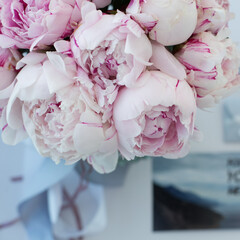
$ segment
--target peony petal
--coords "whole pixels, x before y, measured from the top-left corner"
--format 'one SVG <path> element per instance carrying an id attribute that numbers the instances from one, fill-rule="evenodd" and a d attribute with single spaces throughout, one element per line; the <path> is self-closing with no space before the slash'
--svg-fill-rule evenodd
<path id="1" fill-rule="evenodd" d="M 17 64 L 16 69 L 19 69 L 26 65 L 34 65 L 38 64 L 42 62 L 46 59 L 46 55 L 41 53 L 33 52 L 32 52 L 28 54 L 20 60 Z"/>
<path id="2" fill-rule="evenodd" d="M 75 147 L 78 152 L 79 153 L 84 156 L 93 154 L 93 153 L 97 152 L 100 147 L 103 140 L 104 140 L 103 129 L 99 127 L 95 127 L 87 123 L 83 123 L 81 124 L 77 124 L 74 131 L 73 139 Z"/>
<path id="3" fill-rule="evenodd" d="M 92 0 L 94 1 L 91 1 L 95 3 L 97 8 L 103 8 L 107 6 L 111 3 L 111 0 Z"/>
<path id="4" fill-rule="evenodd" d="M 150 60 L 153 64 L 153 65 L 164 73 L 168 74 L 168 75 L 178 79 L 181 80 L 185 80 L 186 78 L 186 72 L 184 67 L 168 50 L 162 45 L 156 42 L 152 42 L 153 54 Z"/>
<path id="5" fill-rule="evenodd" d="M 15 130 L 9 127 L 6 127 L 4 131 L 2 133 L 2 139 L 5 144 L 11 145 L 15 145 L 19 143 L 28 137 L 27 133 L 26 132 L 23 128 L 19 130 L 20 129 L 16 130 Z"/>
<path id="6" fill-rule="evenodd" d="M 148 62 L 150 58 L 152 55 L 152 49 L 151 42 L 150 42 L 145 34 L 142 34 L 140 38 L 136 37 L 135 35 L 129 34 L 126 39 L 125 52 L 132 55 L 141 63 L 147 65 L 145 66 L 149 66 L 152 64 Z"/>
<path id="7" fill-rule="evenodd" d="M 118 151 L 113 152 L 115 153 L 101 154 L 94 154 L 91 158 L 91 163 L 94 169 L 98 172 L 102 174 L 105 174 L 110 173 L 116 169 L 118 161 Z"/>

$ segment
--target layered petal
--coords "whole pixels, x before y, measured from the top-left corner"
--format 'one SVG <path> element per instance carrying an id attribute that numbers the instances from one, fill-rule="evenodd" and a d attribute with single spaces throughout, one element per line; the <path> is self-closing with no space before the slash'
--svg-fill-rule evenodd
<path id="1" fill-rule="evenodd" d="M 235 44 L 233 44 L 231 40 L 220 33 L 216 36 L 210 32 L 206 32 L 193 36 L 176 55 L 178 59 L 186 68 L 188 77 L 187 80 L 191 86 L 195 88 L 197 95 L 197 105 L 202 108 L 211 107 L 218 103 L 220 99 L 227 95 L 240 86 L 239 70 L 240 64 L 240 54 Z"/>
<path id="2" fill-rule="evenodd" d="M 84 0 L 47 0 L 39 1 L 35 0 L 29 1 L 25 0 L 21 1 L 15 0 L 1 0 L 0 3 L 1 8 L 0 17 L 1 21 L 0 34 L 0 47 L 5 48 L 13 47 L 30 49 L 32 50 L 38 48 L 45 48 L 49 45 L 53 44 L 56 40 L 70 36 L 80 20 L 81 20 L 81 13 L 79 8 Z"/>
<path id="3" fill-rule="evenodd" d="M 114 105 L 113 117 L 118 134 L 119 144 L 119 150 L 124 157 L 129 160 L 135 158 L 135 156 L 141 157 L 146 155 L 151 156 L 162 156 L 174 158 L 178 158 L 184 156 L 188 151 L 188 142 L 194 130 L 194 124 L 196 108 L 196 104 L 193 91 L 187 83 L 171 77 L 159 71 L 145 71 L 140 77 L 140 81 L 144 84 L 140 87 L 136 88 L 122 88 Z"/>
<path id="4" fill-rule="evenodd" d="M 107 173 L 114 170 L 117 164 L 118 159 L 117 144 L 117 137 L 115 129 L 111 122 L 102 123 L 102 115 L 99 114 L 99 110 L 94 101 L 94 97 L 84 90 L 78 80 L 84 76 L 79 74 L 78 68 L 73 58 L 54 52 L 48 52 L 47 54 L 35 53 L 30 53 L 19 62 L 19 66 L 24 66 L 16 78 L 17 81 L 9 100 L 6 113 L 5 111 L 8 126 L 3 137 L 5 141 L 10 144 L 15 144 L 27 136 L 31 138 L 36 148 L 42 156 L 51 158 L 57 163 L 64 159 L 67 164 L 72 164 L 80 160 L 86 160 L 93 159 L 90 163 L 99 173 Z"/>
<path id="5" fill-rule="evenodd" d="M 15 85 L 15 78 L 17 74 L 16 66 L 17 62 L 21 59 L 21 55 L 17 50 L 13 49 L 4 49 L 0 48 L 0 128 L 2 131 L 2 137 L 5 133 L 5 132 L 9 130 L 8 123 L 7 125 L 6 118 L 6 107 L 8 103 L 9 99 L 13 91 L 13 89 Z"/>
<path id="6" fill-rule="evenodd" d="M 232 17 L 231 13 L 229 11 L 229 5 L 228 1 L 224 0 L 196 0 L 198 12 L 198 20 L 197 25 L 195 31 L 195 33 L 200 33 L 206 31 L 210 31 L 214 34 L 217 34 L 219 31 L 227 26 L 229 21 Z"/>

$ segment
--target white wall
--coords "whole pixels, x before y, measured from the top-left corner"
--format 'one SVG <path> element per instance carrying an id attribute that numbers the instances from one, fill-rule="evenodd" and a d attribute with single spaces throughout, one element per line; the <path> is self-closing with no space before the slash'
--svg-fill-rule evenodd
<path id="1" fill-rule="evenodd" d="M 230 4 L 231 13 L 232 11 L 235 15 L 235 19 L 234 19 L 230 22 L 229 26 L 231 29 L 231 33 L 232 37 L 236 42 L 240 43 L 240 1 L 238 0 L 229 0 Z"/>

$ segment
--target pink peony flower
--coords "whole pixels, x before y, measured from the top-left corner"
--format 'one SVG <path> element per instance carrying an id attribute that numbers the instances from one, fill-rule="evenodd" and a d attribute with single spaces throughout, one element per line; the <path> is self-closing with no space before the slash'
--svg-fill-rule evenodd
<path id="1" fill-rule="evenodd" d="M 123 13 L 119 12 L 115 15 L 104 15 L 101 11 L 97 11 L 94 4 L 87 2 L 82 6 L 82 13 L 83 19 L 79 27 L 74 33 L 71 38 L 71 46 L 66 42 L 61 41 L 55 44 L 56 50 L 64 53 L 69 52 L 70 47 L 72 52 L 78 64 L 90 78 L 91 82 L 87 81 L 81 82 L 88 90 L 92 95 L 95 94 L 97 102 L 102 109 L 104 114 L 103 118 L 105 122 L 112 117 L 112 105 L 118 93 L 119 87 L 123 85 L 130 87 L 135 85 L 140 74 L 150 65 L 149 60 L 152 54 L 152 47 L 150 42 L 144 32 L 139 25 Z"/>
<path id="2" fill-rule="evenodd" d="M 193 33 L 197 23 L 197 11 L 196 4 L 195 0 L 142 0 L 131 0 L 131 1 L 127 9 L 127 13 L 131 14 L 143 27 L 149 34 L 150 38 L 157 41 L 162 44 L 166 46 L 174 45 L 182 43 L 188 39 Z"/>
<path id="3" fill-rule="evenodd" d="M 211 31 L 213 34 L 217 34 L 220 30 L 226 27 L 228 23 L 231 18 L 231 15 L 229 11 L 229 5 L 228 1 L 224 0 L 196 0 L 198 12 L 198 21 L 197 26 L 195 30 L 195 33 L 200 33 L 206 31 Z"/>
<path id="4" fill-rule="evenodd" d="M 173 158 L 183 157 L 188 151 L 188 141 L 194 130 L 194 123 L 196 108 L 196 104 L 193 91 L 186 81 L 180 81 L 158 71 L 146 71 L 141 75 L 139 79 L 142 83 L 141 87 L 133 88 L 122 88 L 114 104 L 114 108 L 113 117 L 118 134 L 119 144 L 119 149 L 122 155 L 128 160 L 132 159 L 136 156 L 161 156 Z"/>
<path id="5" fill-rule="evenodd" d="M 97 8 L 103 8 L 107 6 L 111 3 L 111 0 L 93 0 L 91 1 L 95 3 Z"/>
<path id="6" fill-rule="evenodd" d="M 195 87 L 197 94 L 197 103 L 199 107 L 204 108 L 213 106 L 216 103 L 224 96 L 230 93 L 232 89 L 238 87 L 240 83 L 240 79 L 238 74 L 240 65 L 240 56 L 237 48 L 230 39 L 226 38 L 220 34 L 216 36 L 209 32 L 203 32 L 203 33 L 193 36 L 176 55 L 180 62 L 186 67 L 188 75 L 187 80 L 191 86 Z"/>
<path id="7" fill-rule="evenodd" d="M 18 48 L 44 48 L 48 45 L 53 44 L 56 40 L 70 36 L 77 24 L 81 19 L 80 9 L 79 8 L 84 0 L 44 0 L 40 1 L 36 0 L 0 0 L 0 8 L 1 6 L 0 18 L 2 25 L 0 31 L 0 47 L 7 48 L 16 46 Z"/>
<path id="8" fill-rule="evenodd" d="M 53 52 L 48 52 L 47 55 L 33 52 L 27 55 L 18 65 L 19 66 L 26 64 L 17 76 L 17 82 L 8 103 L 7 110 L 7 118 L 8 124 L 11 129 L 11 133 L 5 135 L 4 142 L 15 144 L 21 137 L 15 138 L 17 134 L 23 138 L 26 137 L 26 133 L 32 140 L 37 149 L 42 156 L 51 158 L 57 163 L 63 158 L 67 164 L 71 164 L 81 159 L 89 161 L 98 172 L 107 173 L 114 170 L 118 161 L 117 140 L 116 130 L 110 122 L 102 123 L 102 119 L 97 106 L 92 99 L 81 87 L 78 80 L 77 71 L 77 66 L 72 58 Z"/>
<path id="9" fill-rule="evenodd" d="M 6 106 L 8 102 L 8 100 L 11 94 L 15 84 L 15 78 L 17 74 L 16 66 L 17 60 L 18 62 L 21 58 L 21 57 L 20 53 L 16 50 L 12 49 L 4 49 L 0 48 L 0 100 L 0 128 L 3 132 L 7 127 L 8 129 L 8 126 L 6 122 Z"/>

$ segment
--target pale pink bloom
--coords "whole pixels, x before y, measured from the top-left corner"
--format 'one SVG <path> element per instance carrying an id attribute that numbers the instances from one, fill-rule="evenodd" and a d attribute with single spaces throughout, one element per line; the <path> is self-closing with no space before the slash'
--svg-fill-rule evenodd
<path id="1" fill-rule="evenodd" d="M 119 87 L 124 85 L 131 88 L 137 84 L 137 80 L 141 73 L 150 65 L 149 60 L 152 54 L 152 47 L 150 42 L 145 33 L 139 25 L 128 16 L 119 11 L 116 15 L 108 15 L 96 10 L 96 6 L 92 3 L 86 2 L 82 7 L 82 13 L 83 19 L 78 28 L 71 37 L 71 47 L 67 41 L 61 41 L 55 44 L 57 51 L 68 54 L 70 47 L 74 57 L 85 73 L 89 75 L 91 82 L 81 82 L 88 90 L 92 95 L 95 94 L 97 103 L 103 109 L 104 115 L 103 117 L 104 121 L 110 119 L 112 115 L 112 105 L 118 93 Z"/>
<path id="2" fill-rule="evenodd" d="M 0 31 L 0 47 L 7 48 L 15 46 L 18 48 L 44 48 L 48 45 L 52 44 L 57 40 L 65 37 L 70 36 L 77 24 L 81 19 L 81 15 L 80 11 L 81 3 L 85 0 L 41 0 L 43 1 L 35 0 L 0 0 L 0 8 L 1 6 L 0 18 L 2 25 Z"/>
<path id="3" fill-rule="evenodd" d="M 193 33 L 197 23 L 197 11 L 196 4 L 195 0 L 132 0 L 131 1 L 127 9 L 127 13 L 131 14 L 135 20 L 141 24 L 145 30 L 149 33 L 150 38 L 157 41 L 162 44 L 166 46 L 174 45 L 182 43 L 188 39 Z"/>
<path id="4" fill-rule="evenodd" d="M 8 100 L 13 90 L 15 83 L 15 78 L 17 74 L 16 66 L 17 60 L 18 62 L 21 58 L 21 54 L 16 50 L 12 49 L 4 49 L 0 48 L 0 130 L 4 130 L 8 128 L 8 126 L 6 122 L 6 106 L 8 102 Z"/>
<path id="5" fill-rule="evenodd" d="M 111 0 L 93 0 L 91 1 L 95 3 L 97 8 L 103 8 L 107 6 L 111 3 Z"/>
<path id="6" fill-rule="evenodd" d="M 240 65 L 240 57 L 239 52 L 235 44 L 233 44 L 231 40 L 220 35 L 221 33 L 216 36 L 209 32 L 203 32 L 203 33 L 193 36 L 176 55 L 180 62 L 186 67 L 188 75 L 187 80 L 191 86 L 195 87 L 197 94 L 197 103 L 199 107 L 204 108 L 213 106 L 216 103 L 224 96 L 228 94 L 240 84 L 240 79 L 238 74 Z"/>
<path id="7" fill-rule="evenodd" d="M 206 31 L 210 31 L 215 34 L 216 34 L 222 29 L 226 27 L 228 23 L 231 18 L 231 15 L 229 11 L 229 5 L 228 1 L 224 0 L 196 0 L 198 12 L 198 19 L 197 26 L 195 30 L 195 33 L 200 33 Z"/>
<path id="8" fill-rule="evenodd" d="M 122 88 L 114 104 L 114 108 L 113 117 L 118 134 L 119 144 L 119 149 L 122 155 L 128 160 L 132 159 L 136 156 L 140 157 L 145 156 L 162 156 L 172 158 L 177 158 L 182 157 L 188 153 L 188 142 L 194 131 L 194 124 L 196 108 L 196 104 L 194 94 L 191 88 L 186 81 L 180 81 L 165 74 L 158 71 L 146 71 L 140 76 L 140 80 L 143 86 L 135 88 Z"/>
<path id="9" fill-rule="evenodd" d="M 62 159 L 66 160 L 66 164 L 71 164 L 81 159 L 89 161 L 98 172 L 105 173 L 115 170 L 118 158 L 116 130 L 110 122 L 102 123 L 102 119 L 94 102 L 92 97 L 82 89 L 77 77 L 77 67 L 73 58 L 53 52 L 48 52 L 47 55 L 33 52 L 27 55 L 17 66 L 21 67 L 25 65 L 17 76 L 17 82 L 8 103 L 7 110 L 7 120 L 8 124 L 11 129 L 11 133 L 5 135 L 5 142 L 14 144 L 22 139 L 14 137 L 18 134 L 22 138 L 26 137 L 26 133 L 30 137 L 40 154 L 45 157 L 50 157 L 57 163 Z M 92 107 L 96 107 L 94 111 Z"/>

